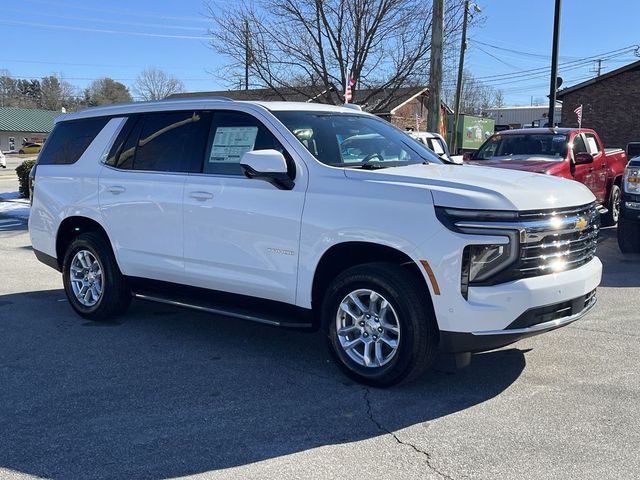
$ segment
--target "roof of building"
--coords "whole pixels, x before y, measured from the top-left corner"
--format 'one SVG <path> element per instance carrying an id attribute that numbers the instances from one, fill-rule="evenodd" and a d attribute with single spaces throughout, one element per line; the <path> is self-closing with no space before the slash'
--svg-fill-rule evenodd
<path id="1" fill-rule="evenodd" d="M 522 106 L 516 106 L 494 107 L 490 107 L 483 110 L 485 111 L 496 111 L 519 110 L 524 110 L 539 109 L 548 110 L 548 105 L 526 105 Z M 555 109 L 561 109 L 563 105 L 556 104 Z"/>
<path id="2" fill-rule="evenodd" d="M 557 92 L 557 98 L 561 98 L 565 95 L 583 88 L 597 83 L 607 79 L 625 72 L 633 70 L 640 69 L 640 60 L 628 64 L 619 68 L 606 73 L 570 87 L 564 89 Z"/>
<path id="3" fill-rule="evenodd" d="M 8 107 L 0 107 L 0 131 L 19 132 L 48 133 L 53 129 L 54 123 L 54 119 L 62 112 L 37 109 L 32 109 Z"/>
<path id="4" fill-rule="evenodd" d="M 170 96 L 171 99 L 178 98 L 205 97 L 226 97 L 233 100 L 256 101 L 277 101 L 319 103 L 324 103 L 324 92 L 318 87 L 301 87 L 297 88 L 282 88 L 277 92 L 271 89 L 258 89 L 178 93 Z M 391 114 L 400 107 L 417 97 L 428 94 L 428 88 L 424 86 L 417 86 L 413 87 L 403 87 L 395 89 L 382 89 L 378 91 L 371 89 L 355 89 L 352 103 L 360 105 L 364 111 L 380 115 L 385 114 Z"/>

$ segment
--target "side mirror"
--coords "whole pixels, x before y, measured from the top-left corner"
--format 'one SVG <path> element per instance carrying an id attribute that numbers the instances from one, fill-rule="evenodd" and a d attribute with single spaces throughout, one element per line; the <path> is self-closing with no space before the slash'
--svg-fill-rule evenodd
<path id="1" fill-rule="evenodd" d="M 575 164 L 578 165 L 589 164 L 593 163 L 593 156 L 589 153 L 586 152 L 582 152 L 575 155 Z"/>
<path id="2" fill-rule="evenodd" d="M 246 152 L 241 158 L 240 162 L 240 166 L 245 176 L 251 179 L 258 179 L 266 181 L 283 190 L 291 190 L 295 184 L 288 174 L 288 167 L 285 159 L 282 153 L 272 149 L 258 150 Z"/>

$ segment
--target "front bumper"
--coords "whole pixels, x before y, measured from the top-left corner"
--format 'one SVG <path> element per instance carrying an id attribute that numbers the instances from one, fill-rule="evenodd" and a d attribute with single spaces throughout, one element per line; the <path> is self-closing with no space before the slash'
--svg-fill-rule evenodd
<path id="1" fill-rule="evenodd" d="M 636 194 L 623 193 L 622 201 L 621 206 L 621 217 L 625 219 L 627 222 L 640 223 L 640 209 L 634 208 L 629 208 L 626 206 L 627 202 L 632 202 L 635 204 L 640 203 L 640 195 Z"/>
<path id="2" fill-rule="evenodd" d="M 507 328 L 502 330 L 483 330 L 466 333 L 467 332 L 440 331 L 440 350 L 447 353 L 478 352 L 490 350 L 506 346 L 522 339 L 560 328 L 582 318 L 592 310 L 598 302 L 594 291 L 590 293 L 572 300 L 544 307 L 530 309 L 522 315 Z M 542 318 L 546 315 L 553 316 L 554 314 L 559 317 L 553 319 L 518 328 L 519 323 L 527 323 L 536 318 Z M 567 313 L 563 317 L 562 312 Z"/>

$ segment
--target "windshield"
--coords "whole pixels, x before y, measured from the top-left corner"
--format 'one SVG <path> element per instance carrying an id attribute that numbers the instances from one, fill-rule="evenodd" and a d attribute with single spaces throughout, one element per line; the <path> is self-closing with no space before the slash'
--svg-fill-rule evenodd
<path id="1" fill-rule="evenodd" d="M 330 166 L 373 169 L 425 163 L 442 163 L 440 159 L 424 146 L 410 138 L 403 132 L 384 121 L 374 117 L 357 114 L 293 111 L 272 112 L 319 161 Z"/>
<path id="2" fill-rule="evenodd" d="M 537 157 L 546 157 L 550 160 L 562 160 L 566 157 L 568 140 L 567 135 L 561 134 L 541 134 L 513 134 L 503 135 L 497 134 L 489 138 L 480 148 L 474 156 L 474 160 L 507 160 L 514 159 L 521 160 L 534 159 Z"/>

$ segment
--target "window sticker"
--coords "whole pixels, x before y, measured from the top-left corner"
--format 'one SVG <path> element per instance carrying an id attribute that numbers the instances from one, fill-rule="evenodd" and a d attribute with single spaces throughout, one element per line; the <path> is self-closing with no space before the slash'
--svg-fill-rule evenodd
<path id="1" fill-rule="evenodd" d="M 598 152 L 598 148 L 597 143 L 594 137 L 588 136 L 586 137 L 589 148 L 591 154 L 595 154 Z"/>
<path id="2" fill-rule="evenodd" d="M 242 156 L 247 152 L 253 150 L 258 132 L 258 126 L 250 126 L 246 127 L 217 127 L 209 160 L 209 163 L 239 163 Z"/>

